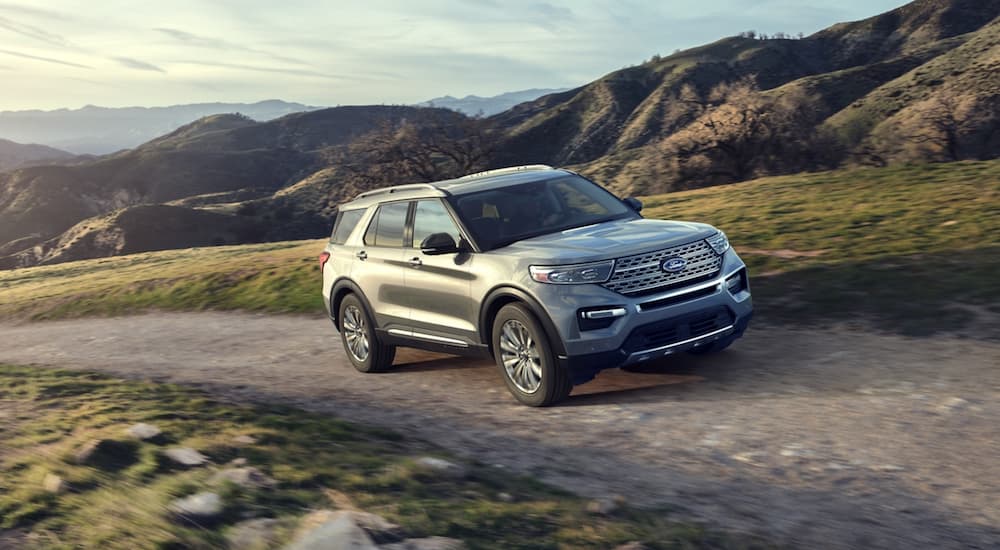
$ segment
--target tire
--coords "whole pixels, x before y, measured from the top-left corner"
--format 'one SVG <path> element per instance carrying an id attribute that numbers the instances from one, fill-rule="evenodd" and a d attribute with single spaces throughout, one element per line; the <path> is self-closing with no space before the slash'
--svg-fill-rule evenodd
<path id="1" fill-rule="evenodd" d="M 350 294 L 344 297 L 340 305 L 338 316 L 341 338 L 345 353 L 352 364 L 358 371 L 366 373 L 384 372 L 391 367 L 396 351 L 395 346 L 387 345 L 380 342 L 374 330 L 374 324 L 370 315 L 363 304 L 356 295 Z"/>
<path id="2" fill-rule="evenodd" d="M 557 363 L 547 336 L 537 319 L 525 305 L 514 303 L 502 307 L 494 319 L 492 329 L 492 342 L 495 361 L 509 391 L 522 404 L 538 407 L 552 405 L 566 398 L 572 389 L 570 375 L 566 368 Z"/>
<path id="3" fill-rule="evenodd" d="M 705 355 L 714 354 L 722 351 L 729 347 L 735 340 L 735 338 L 729 337 L 712 342 L 712 343 L 694 348 L 693 348 L 687 352 L 693 355 Z"/>

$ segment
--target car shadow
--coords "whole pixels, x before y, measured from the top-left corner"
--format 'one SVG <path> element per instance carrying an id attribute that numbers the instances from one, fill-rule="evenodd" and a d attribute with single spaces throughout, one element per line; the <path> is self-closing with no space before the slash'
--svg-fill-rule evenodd
<path id="1" fill-rule="evenodd" d="M 405 373 L 426 372 L 450 370 L 458 370 L 484 368 L 492 365 L 491 361 L 460 356 L 450 355 L 408 348 L 399 350 L 392 368 L 389 372 Z"/>

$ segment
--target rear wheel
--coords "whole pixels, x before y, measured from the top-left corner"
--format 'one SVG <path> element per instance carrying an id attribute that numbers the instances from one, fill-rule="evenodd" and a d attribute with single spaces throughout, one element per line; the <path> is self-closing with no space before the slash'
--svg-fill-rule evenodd
<path id="1" fill-rule="evenodd" d="M 374 323 L 361 301 L 354 294 L 350 294 L 341 301 L 339 316 L 340 332 L 344 349 L 353 366 L 359 371 L 368 373 L 386 371 L 392 364 L 396 350 L 395 346 L 387 345 L 380 342 L 374 330 Z"/>
<path id="2" fill-rule="evenodd" d="M 533 314 L 522 304 L 509 304 L 502 307 L 494 320 L 492 334 L 493 353 L 498 367 L 508 389 L 519 402 L 531 406 L 546 406 L 559 402 L 568 396 L 572 388 L 571 380 L 566 368 L 557 363 L 546 334 Z"/>

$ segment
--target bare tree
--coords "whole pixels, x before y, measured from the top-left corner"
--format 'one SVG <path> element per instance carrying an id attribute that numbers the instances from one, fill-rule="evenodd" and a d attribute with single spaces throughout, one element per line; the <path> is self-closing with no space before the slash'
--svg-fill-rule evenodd
<path id="1" fill-rule="evenodd" d="M 664 141 L 663 148 L 670 170 L 680 187 L 686 187 L 695 180 L 699 183 L 725 183 L 745 180 L 761 174 L 813 169 L 828 164 L 825 150 L 816 147 L 820 138 L 817 128 L 822 112 L 817 99 L 798 89 L 788 89 L 779 94 L 762 94 L 751 76 L 737 81 L 718 85 L 699 103 L 693 103 L 700 113 L 693 122 Z"/>
<path id="2" fill-rule="evenodd" d="M 484 120 L 456 116 L 446 119 L 440 117 L 425 121 L 382 122 L 375 130 L 352 142 L 346 149 L 342 149 L 335 162 L 346 169 L 353 184 L 360 188 L 368 189 L 391 184 L 448 179 L 484 169 L 488 166 L 496 147 L 496 139 Z"/>
<path id="3" fill-rule="evenodd" d="M 929 100 L 919 107 L 920 116 L 917 126 L 904 136 L 905 140 L 917 150 L 913 152 L 922 157 L 949 162 L 961 160 L 962 156 L 960 148 L 962 135 L 964 131 L 965 121 L 960 112 L 963 107 L 959 98 L 953 95 L 941 94 Z"/>

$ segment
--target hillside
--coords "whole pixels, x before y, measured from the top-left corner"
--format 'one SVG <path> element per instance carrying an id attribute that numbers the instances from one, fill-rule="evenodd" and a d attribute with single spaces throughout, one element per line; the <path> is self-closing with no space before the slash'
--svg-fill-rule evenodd
<path id="1" fill-rule="evenodd" d="M 132 150 L 78 165 L 32 167 L 0 175 L 0 255 L 13 255 L 54 239 L 83 220 L 132 206 L 163 203 L 199 196 L 241 192 L 266 196 L 305 178 L 328 165 L 329 149 L 341 146 L 387 122 L 449 119 L 463 116 L 448 110 L 377 106 L 373 107 L 344 107 L 294 114 L 261 124 L 239 115 L 217 115 L 198 120 Z M 62 255 L 28 253 L 19 256 L 18 265 L 26 258 L 54 258 Z M 269 228 L 254 233 L 262 238 Z M 204 236 L 211 241 L 212 230 Z M 186 246 L 180 238 L 177 246 Z"/>
<path id="2" fill-rule="evenodd" d="M 90 105 L 77 109 L 6 111 L 0 112 L 0 137 L 22 142 L 42 143 L 80 154 L 106 154 L 134 147 L 200 118 L 218 114 L 239 113 L 258 121 L 268 121 L 291 113 L 319 109 L 314 107 L 277 100 L 269 100 L 250 104 L 242 103 L 207 103 L 145 108 L 141 107 L 109 108 Z"/>
<path id="3" fill-rule="evenodd" d="M 664 173 L 665 139 L 699 124 L 699 118 L 726 107 L 727 99 L 711 98 L 714 89 L 742 78 L 753 78 L 766 97 L 795 98 L 794 92 L 802 92 L 798 111 L 808 114 L 812 128 L 836 130 L 844 150 L 836 162 L 850 162 L 865 153 L 877 157 L 879 163 L 922 158 L 916 153 L 908 159 L 898 151 L 907 143 L 888 143 L 880 138 L 880 128 L 906 118 L 916 127 L 907 136 L 927 131 L 930 123 L 916 114 L 941 105 L 962 105 L 955 113 L 959 124 L 957 158 L 994 158 L 1000 151 L 997 145 L 1000 114 L 1000 27 L 1000 0 L 918 0 L 893 11 L 858 22 L 840 24 L 800 40 L 733 37 L 617 71 L 579 89 L 525 103 L 490 119 L 506 133 L 498 164 L 539 162 L 560 165 L 576 165 L 589 174 L 601 175 L 611 187 L 622 192 L 668 191 L 677 178 Z M 928 147 L 927 156 L 939 153 Z"/>
<path id="4" fill-rule="evenodd" d="M 147 251 L 231 244 L 252 240 L 253 223 L 244 218 L 215 213 L 210 211 L 163 205 L 143 205 L 126 208 L 104 216 L 86 219 L 55 238 L 7 256 L 0 256 L 0 269 L 10 269 L 23 266 L 58 263 L 96 257 L 115 256 Z"/>
<path id="5" fill-rule="evenodd" d="M 0 173 L 23 167 L 42 164 L 49 164 L 74 158 L 73 154 L 47 146 L 35 144 L 23 144 L 0 138 Z"/>

